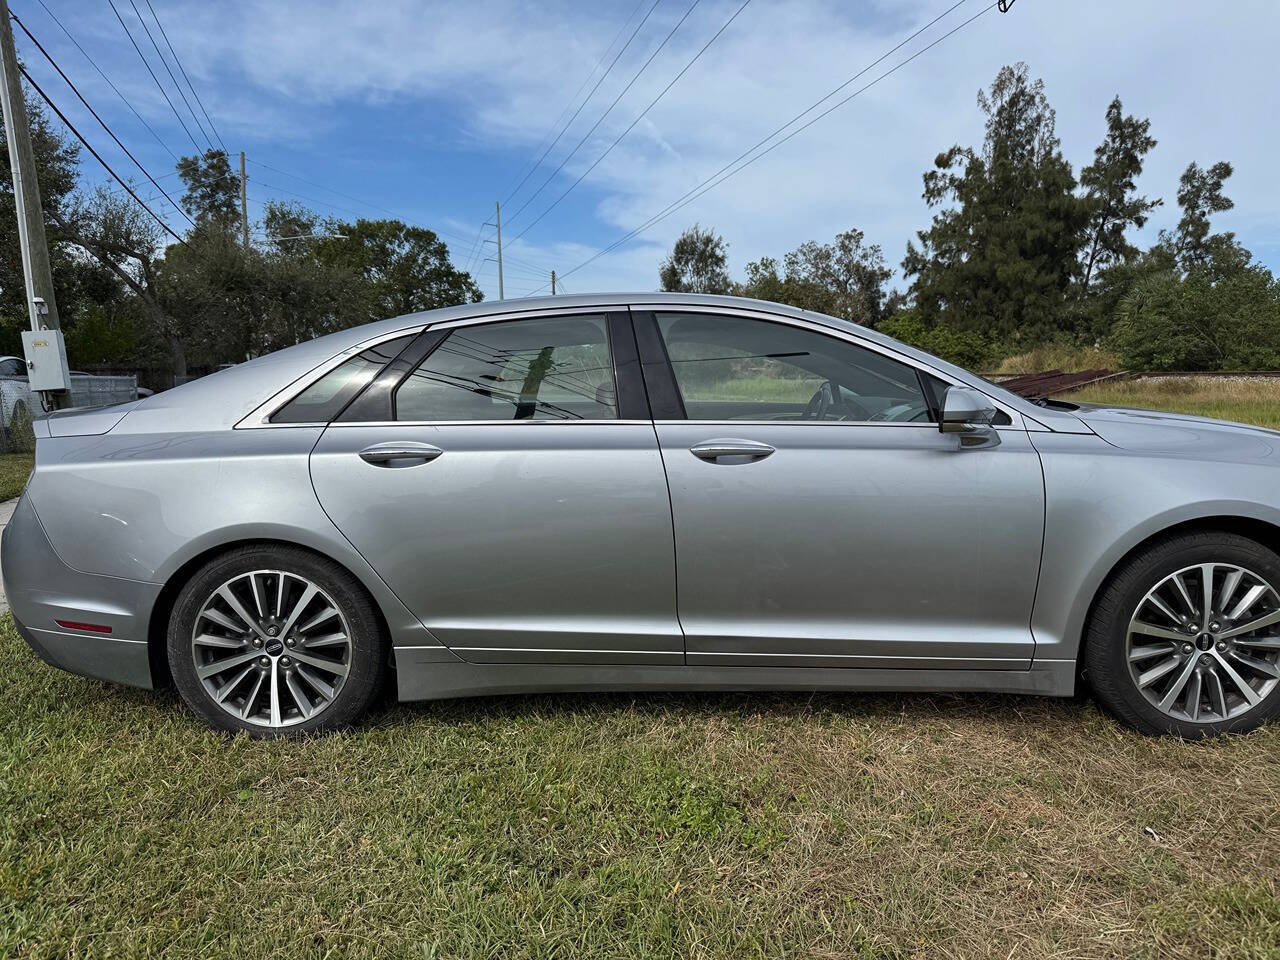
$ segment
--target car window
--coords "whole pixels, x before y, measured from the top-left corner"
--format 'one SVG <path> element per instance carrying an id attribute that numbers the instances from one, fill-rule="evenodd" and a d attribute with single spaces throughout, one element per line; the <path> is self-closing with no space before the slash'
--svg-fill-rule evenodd
<path id="1" fill-rule="evenodd" d="M 15 358 L 8 358 L 0 362 L 0 376 L 20 376 L 25 375 L 26 371 L 23 362 Z"/>
<path id="2" fill-rule="evenodd" d="M 335 368 L 310 385 L 269 418 L 271 423 L 326 423 L 334 419 L 359 392 L 376 377 L 379 371 L 405 348 L 416 334 L 411 334 L 381 343 L 360 353 Z"/>
<path id="3" fill-rule="evenodd" d="M 617 419 L 616 391 L 608 343 L 606 321 L 603 315 L 530 319 L 462 327 L 453 331 L 399 386 L 394 403 L 397 420 L 429 421 L 560 420 Z"/>
<path id="4" fill-rule="evenodd" d="M 780 420 L 929 423 L 934 417 L 913 367 L 849 342 L 798 327 L 751 318 L 701 314 L 656 314 L 656 318 L 689 420 Z"/>

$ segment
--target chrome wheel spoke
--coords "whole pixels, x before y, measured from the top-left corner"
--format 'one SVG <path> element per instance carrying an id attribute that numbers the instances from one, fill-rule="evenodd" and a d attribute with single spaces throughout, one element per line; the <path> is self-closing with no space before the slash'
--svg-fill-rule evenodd
<path id="1" fill-rule="evenodd" d="M 291 656 L 299 662 L 323 670 L 344 678 L 349 670 L 347 664 L 326 659 L 299 652 L 295 650 Z"/>
<path id="2" fill-rule="evenodd" d="M 1189 639 L 1187 635 L 1171 629 L 1161 627 L 1140 621 L 1136 621 L 1130 626 L 1133 632 L 1176 642 L 1185 642 Z"/>
<path id="3" fill-rule="evenodd" d="M 1184 710 L 1192 720 L 1198 720 L 1200 712 L 1200 703 L 1203 685 L 1203 673 L 1197 669 L 1192 675 L 1190 681 L 1187 685 L 1187 693 Z"/>
<path id="4" fill-rule="evenodd" d="M 1149 659 L 1155 656 L 1162 655 L 1170 655 L 1174 653 L 1174 648 L 1167 645 L 1146 645 L 1144 646 L 1134 646 L 1130 648 L 1129 659 L 1130 662 L 1137 662 Z"/>
<path id="5" fill-rule="evenodd" d="M 1220 677 L 1216 671 L 1209 671 L 1206 676 L 1210 705 L 1220 720 L 1227 717 L 1226 694 Z"/>
<path id="6" fill-rule="evenodd" d="M 1215 564 L 1207 563 L 1200 566 L 1202 582 L 1203 604 L 1201 612 L 1201 629 L 1207 629 L 1213 611 L 1213 585 Z"/>
<path id="7" fill-rule="evenodd" d="M 1256 631 L 1280 622 L 1280 609 L 1276 610 L 1248 623 L 1237 626 L 1222 632 L 1218 636 L 1222 639 L 1232 638 Z"/>
<path id="8" fill-rule="evenodd" d="M 211 592 L 198 612 L 190 641 L 196 674 L 213 704 L 245 723 L 272 728 L 288 727 L 309 720 L 329 708 L 341 692 L 350 670 L 352 639 L 346 616 L 324 589 L 300 574 L 266 569 L 237 575 Z"/>
<path id="9" fill-rule="evenodd" d="M 1128 625 L 1125 653 L 1134 686 L 1150 704 L 1177 720 L 1207 723 L 1233 719 L 1251 710 L 1280 688 L 1280 636 L 1252 636 L 1280 621 L 1280 595 L 1272 585 L 1252 571 L 1231 562 L 1201 562 L 1173 572 L 1156 582 L 1135 606 Z M 1154 623 L 1153 619 L 1169 623 L 1180 630 Z"/>
<path id="10" fill-rule="evenodd" d="M 1139 687 L 1147 687 L 1177 669 L 1180 661 L 1175 657 L 1171 656 L 1159 664 L 1143 672 L 1137 677 Z"/>
<path id="11" fill-rule="evenodd" d="M 241 654 L 234 655 L 210 662 L 197 668 L 197 675 L 203 680 L 253 660 L 259 656 L 257 652 L 252 650 Z"/>

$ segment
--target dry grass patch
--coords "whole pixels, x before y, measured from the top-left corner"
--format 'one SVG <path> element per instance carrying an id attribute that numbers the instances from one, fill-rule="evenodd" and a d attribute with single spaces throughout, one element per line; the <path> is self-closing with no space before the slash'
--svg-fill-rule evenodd
<path id="1" fill-rule="evenodd" d="M 995 372 L 1003 374 L 1036 373 L 1057 370 L 1068 372 L 1099 369 L 1116 370 L 1121 369 L 1118 359 L 1110 351 L 1097 347 L 1083 347 L 1067 344 L 1046 344 L 1020 354 L 1012 355 L 1004 359 Z"/>
<path id="2" fill-rule="evenodd" d="M 1060 399 L 1072 401 L 1154 409 L 1226 419 L 1280 429 L 1280 378 L 1238 376 L 1220 377 L 1173 376 L 1151 376 L 1133 380 L 1111 381 L 1064 395 Z"/>

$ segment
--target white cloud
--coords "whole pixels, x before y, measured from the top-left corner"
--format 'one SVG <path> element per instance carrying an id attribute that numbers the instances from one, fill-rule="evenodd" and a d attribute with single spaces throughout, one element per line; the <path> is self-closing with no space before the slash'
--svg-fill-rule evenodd
<path id="1" fill-rule="evenodd" d="M 908 238 L 928 221 L 919 178 L 937 153 L 954 143 L 976 143 L 982 131 L 974 94 L 1006 63 L 1024 59 L 1046 83 L 1066 152 L 1077 170 L 1091 159 L 1108 101 L 1118 92 L 1127 110 L 1151 118 L 1159 145 L 1149 159 L 1141 188 L 1166 200 L 1143 239 L 1177 219 L 1172 197 L 1185 164 L 1229 159 L 1237 169 L 1228 189 L 1238 208 L 1217 221 L 1280 267 L 1280 196 L 1271 186 L 1280 135 L 1271 120 L 1276 85 L 1272 67 L 1280 10 L 1271 0 L 1210 4 L 1197 0 L 1082 0 L 1072 4 L 1019 0 L 1007 16 L 993 11 L 620 251 L 567 278 L 569 290 L 654 288 L 660 252 L 694 220 L 718 229 L 731 243 L 731 268 L 739 275 L 745 262 L 857 225 L 896 267 Z M 363 107 L 403 109 L 405 151 L 429 143 L 478 153 L 508 151 L 531 162 L 546 133 L 633 6 L 632 0 L 605 6 L 560 1 L 538 8 L 508 0 L 468 3 L 252 1 L 233 4 L 158 4 L 173 39 L 229 137 L 283 138 L 300 150 L 340 135 L 348 112 Z M 564 270 L 657 211 L 948 6 L 950 0 L 844 3 L 833 0 L 755 1 L 565 203 L 508 251 L 514 257 Z M 728 17 L 741 0 L 704 0 L 566 170 L 504 232 L 511 238 L 585 169 Z M 685 0 L 665 0 L 549 159 L 557 164 L 687 7 Z M 849 93 L 940 32 L 983 7 L 985 0 L 970 0 L 928 35 L 849 88 Z M 132 87 L 149 116 L 162 116 L 168 106 L 139 84 Z M 104 36 L 119 28 L 95 7 L 82 24 Z M 500 183 L 471 184 L 478 198 L 505 189 L 520 172 L 515 165 Z M 420 121 L 427 116 L 449 116 L 449 127 Z M 453 232 L 471 236 L 479 224 L 457 224 Z M 524 196 L 547 175 L 540 171 L 525 185 Z M 488 293 L 497 294 L 492 271 L 483 276 Z"/>

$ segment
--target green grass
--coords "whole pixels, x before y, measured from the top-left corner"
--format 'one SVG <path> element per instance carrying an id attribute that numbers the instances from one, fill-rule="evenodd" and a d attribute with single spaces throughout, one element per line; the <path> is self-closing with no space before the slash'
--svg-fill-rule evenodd
<path id="1" fill-rule="evenodd" d="M 14 453 L 12 454 L 0 454 L 0 501 L 11 499 L 18 496 L 21 492 L 33 467 L 33 454 Z"/>
<path id="2" fill-rule="evenodd" d="M 1255 424 L 1280 430 L 1280 378 L 1241 377 L 1149 377 L 1141 379 L 1104 383 L 1062 396 L 1064 400 L 1136 407 L 1191 414 Z"/>
<path id="3" fill-rule="evenodd" d="M 255 742 L 208 733 L 169 693 L 134 692 L 46 668 L 21 642 L 7 616 L 0 623 L 0 957 L 163 956 L 531 958 L 586 957 L 993 957 L 1280 958 L 1280 725 L 1203 745 L 1142 738 L 1115 724 L 1088 701 L 969 696 L 757 695 L 535 696 L 381 707 L 353 733 L 299 742 Z M 1133 393 L 1125 401 L 1168 407 L 1169 396 Z"/>
<path id="4" fill-rule="evenodd" d="M 1087 702 L 975 696 L 537 696 L 382 707 L 354 733 L 300 742 L 256 742 L 208 733 L 170 694 L 132 691 L 54 671 L 26 650 L 6 617 L 0 624 L 0 956 L 511 957 L 1256 957 L 1280 957 L 1280 846 L 1274 837 L 1280 785 L 1280 727 L 1201 745 L 1143 738 L 1121 729 Z"/>

